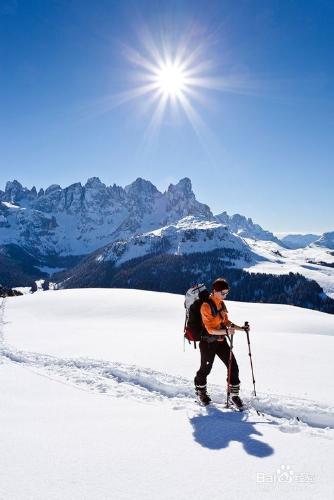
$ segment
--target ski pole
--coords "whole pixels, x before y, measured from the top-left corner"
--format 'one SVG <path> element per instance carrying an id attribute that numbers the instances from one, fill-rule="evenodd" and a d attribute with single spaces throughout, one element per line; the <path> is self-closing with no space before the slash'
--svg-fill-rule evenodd
<path id="1" fill-rule="evenodd" d="M 253 366 L 252 359 L 251 349 L 250 345 L 249 330 L 249 323 L 247 320 L 244 325 L 244 329 L 245 329 L 247 335 L 248 349 L 249 353 L 248 351 L 250 361 L 252 376 L 253 385 L 254 389 L 254 395 L 256 398 L 256 393 L 255 382 Z"/>
<path id="2" fill-rule="evenodd" d="M 230 346 L 229 360 L 228 367 L 228 372 L 227 389 L 227 393 L 226 406 L 228 409 L 229 405 L 230 387 L 231 377 L 232 362 L 233 352 L 233 333 L 230 337 L 227 333 L 228 340 L 229 338 Z"/>

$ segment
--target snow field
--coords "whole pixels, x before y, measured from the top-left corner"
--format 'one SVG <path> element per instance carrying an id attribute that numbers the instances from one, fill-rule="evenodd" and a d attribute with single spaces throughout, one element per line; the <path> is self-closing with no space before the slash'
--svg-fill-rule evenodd
<path id="1" fill-rule="evenodd" d="M 88 358 L 96 360 L 117 362 L 149 369 L 166 374 L 189 379 L 191 384 L 198 367 L 199 351 L 183 341 L 184 316 L 183 297 L 178 295 L 132 290 L 82 289 L 54 291 L 8 299 L 6 305 L 6 341 L 12 349 L 50 355 L 59 358 Z M 239 325 L 248 320 L 251 325 L 250 338 L 258 392 L 305 398 L 327 403 L 329 393 L 334 393 L 334 383 L 332 375 L 334 316 L 291 306 L 279 305 L 242 303 L 227 301 L 230 318 Z M 238 361 L 244 394 L 252 390 L 247 341 L 244 332 L 237 332 L 234 339 L 234 351 Z M 218 384 L 225 390 L 226 369 L 218 360 L 210 375 L 209 384 Z M 321 358 L 321 373 L 313 367 Z"/>
<path id="2" fill-rule="evenodd" d="M 333 496 L 333 483 L 329 465 L 333 457 L 334 424 L 332 372 L 334 316 L 288 306 L 227 302 L 231 319 L 240 324 L 247 319 L 251 324 L 251 339 L 258 398 L 253 399 L 246 339 L 237 333 L 235 337 L 235 349 L 240 368 L 244 400 L 265 414 L 258 416 L 253 408 L 243 414 L 224 409 L 226 370 L 217 358 L 209 380 L 209 389 L 215 403 L 212 408 L 202 408 L 194 404 L 192 379 L 198 367 L 199 352 L 187 345 L 183 353 L 183 299 L 179 296 L 132 290 L 88 290 L 54 291 L 5 299 L 0 308 L 0 375 L 2 386 L 0 397 L 1 416 L 0 499 L 126 499 L 219 498 L 223 496 L 238 499 L 246 494 L 248 498 L 327 499 Z M 185 473 L 185 466 L 190 460 L 197 465 L 196 473 Z M 289 481 L 278 481 L 283 469 L 293 473 Z"/>

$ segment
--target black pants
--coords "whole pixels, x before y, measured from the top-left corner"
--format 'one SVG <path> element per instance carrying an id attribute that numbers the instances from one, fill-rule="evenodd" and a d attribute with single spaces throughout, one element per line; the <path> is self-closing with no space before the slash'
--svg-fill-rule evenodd
<path id="1" fill-rule="evenodd" d="M 211 371 L 216 354 L 228 368 L 229 363 L 230 347 L 226 339 L 221 342 L 216 341 L 211 343 L 204 341 L 200 341 L 199 345 L 201 354 L 201 365 L 199 370 L 198 370 L 194 381 L 196 386 L 205 386 L 207 381 L 207 377 Z M 239 368 L 233 353 L 232 355 L 231 376 L 230 385 L 236 385 L 240 384 L 239 375 Z"/>

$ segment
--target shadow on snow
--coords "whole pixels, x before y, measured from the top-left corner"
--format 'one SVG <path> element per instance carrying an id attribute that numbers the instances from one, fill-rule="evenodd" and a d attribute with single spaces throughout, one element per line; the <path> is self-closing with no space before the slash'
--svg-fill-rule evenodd
<path id="1" fill-rule="evenodd" d="M 248 454 L 262 458 L 272 455 L 275 450 L 268 444 L 253 438 L 254 435 L 261 436 L 263 435 L 255 429 L 254 424 L 245 420 L 245 414 L 241 412 L 222 411 L 213 407 L 208 407 L 205 415 L 201 414 L 190 418 L 190 422 L 193 428 L 193 434 L 195 441 L 199 443 L 203 447 L 215 450 L 223 449 L 228 447 L 230 442 L 237 441 L 241 443 L 244 449 Z"/>

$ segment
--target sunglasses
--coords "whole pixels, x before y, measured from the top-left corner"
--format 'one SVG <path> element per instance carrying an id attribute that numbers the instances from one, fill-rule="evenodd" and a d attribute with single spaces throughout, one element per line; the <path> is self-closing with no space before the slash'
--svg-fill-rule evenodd
<path id="1" fill-rule="evenodd" d="M 224 296 L 227 296 L 229 292 L 230 291 L 226 290 L 225 291 L 221 291 L 217 292 Z"/>

